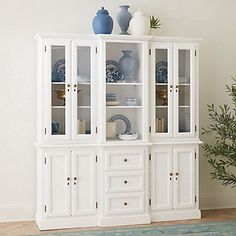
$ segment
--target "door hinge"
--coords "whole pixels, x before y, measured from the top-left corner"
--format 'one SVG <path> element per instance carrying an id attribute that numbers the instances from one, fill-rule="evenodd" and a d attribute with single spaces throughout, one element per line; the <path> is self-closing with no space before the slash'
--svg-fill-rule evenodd
<path id="1" fill-rule="evenodd" d="M 98 202 L 96 202 L 96 210 L 98 207 Z"/>
<path id="2" fill-rule="evenodd" d="M 97 55 L 98 52 L 98 48 L 96 46 L 95 51 Z"/>
<path id="3" fill-rule="evenodd" d="M 149 49 L 149 55 L 151 55 L 151 49 Z"/>
<path id="4" fill-rule="evenodd" d="M 197 51 L 195 49 L 195 56 L 197 56 Z"/>
<path id="5" fill-rule="evenodd" d="M 44 163 L 46 166 L 47 161 L 46 160 L 46 156 L 44 159 Z"/>
<path id="6" fill-rule="evenodd" d="M 151 207 L 151 199 L 149 199 L 149 204 Z"/>
<path id="7" fill-rule="evenodd" d="M 45 204 L 44 209 L 45 213 L 47 210 L 47 206 Z"/>
<path id="8" fill-rule="evenodd" d="M 98 160 L 97 155 L 96 154 L 96 164 Z"/>
<path id="9" fill-rule="evenodd" d="M 195 196 L 195 204 L 197 201 L 197 196 Z"/>
<path id="10" fill-rule="evenodd" d="M 96 133 L 97 135 L 98 130 L 97 126 L 95 131 Z"/>
<path id="11" fill-rule="evenodd" d="M 46 44 L 44 48 L 45 50 L 46 53 Z"/>
<path id="12" fill-rule="evenodd" d="M 151 126 L 149 126 L 149 131 L 151 134 Z"/>
<path id="13" fill-rule="evenodd" d="M 195 160 L 197 157 L 197 153 L 195 151 Z"/>
<path id="14" fill-rule="evenodd" d="M 151 154 L 149 154 L 149 160 L 151 160 Z"/>
<path id="15" fill-rule="evenodd" d="M 47 131 L 46 127 L 45 130 L 44 129 L 45 132 L 45 136 L 47 132 Z"/>

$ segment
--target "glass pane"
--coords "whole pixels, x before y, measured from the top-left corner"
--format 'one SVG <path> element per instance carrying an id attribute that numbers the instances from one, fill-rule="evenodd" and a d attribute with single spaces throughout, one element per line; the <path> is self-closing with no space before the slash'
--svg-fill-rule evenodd
<path id="1" fill-rule="evenodd" d="M 52 73 L 51 86 L 52 91 L 51 92 L 51 103 L 52 101 L 51 108 L 52 125 L 51 129 L 52 135 L 65 135 L 65 129 L 66 131 L 65 125 L 66 121 L 65 116 L 65 110 L 66 112 L 65 106 L 66 102 L 65 81 L 65 46 L 52 46 L 51 49 L 51 69 Z"/>
<path id="2" fill-rule="evenodd" d="M 178 57 L 179 63 L 178 69 L 179 73 L 178 77 L 179 83 L 179 102 L 178 100 L 179 108 L 179 132 L 190 132 L 190 90 L 191 85 L 190 82 L 191 82 L 190 77 L 190 50 L 185 50 L 181 49 L 180 51 L 179 49 L 179 59 Z"/>
<path id="3" fill-rule="evenodd" d="M 156 107 L 155 128 L 155 132 L 158 133 L 167 133 L 168 131 L 168 50 L 166 49 L 156 49 L 155 56 L 155 77 L 156 87 L 155 85 L 156 92 L 155 90 L 156 97 L 155 101 Z"/>
<path id="4" fill-rule="evenodd" d="M 78 46 L 77 49 L 77 134 L 91 134 L 91 52 L 90 47 L 86 46 Z"/>

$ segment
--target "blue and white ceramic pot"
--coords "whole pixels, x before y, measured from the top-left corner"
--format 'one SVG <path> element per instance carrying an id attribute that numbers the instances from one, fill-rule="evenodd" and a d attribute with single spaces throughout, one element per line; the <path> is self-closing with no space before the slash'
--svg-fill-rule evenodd
<path id="1" fill-rule="evenodd" d="M 111 16 L 109 14 L 107 10 L 102 7 L 101 9 L 97 11 L 97 15 L 93 18 L 93 22 L 92 23 L 93 29 L 96 35 L 97 34 L 111 34 L 111 33 L 113 29 L 113 20 Z"/>
<path id="2" fill-rule="evenodd" d="M 121 71 L 124 77 L 122 78 L 125 80 L 127 80 L 131 79 L 131 75 L 135 67 L 135 60 L 131 55 L 132 51 L 130 50 L 122 50 L 123 54 L 124 54 L 123 57 L 120 58 L 119 63 Z"/>
<path id="3" fill-rule="evenodd" d="M 127 32 L 129 25 L 129 23 L 132 17 L 131 13 L 128 10 L 129 6 L 127 5 L 124 5 L 120 6 L 120 8 L 121 9 L 117 16 L 117 20 L 119 25 L 121 29 L 121 33 L 119 34 L 126 35 L 130 33 Z"/>

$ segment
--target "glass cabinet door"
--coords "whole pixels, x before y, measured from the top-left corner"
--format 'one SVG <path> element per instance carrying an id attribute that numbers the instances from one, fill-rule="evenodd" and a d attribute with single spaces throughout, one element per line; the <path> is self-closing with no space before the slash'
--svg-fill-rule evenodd
<path id="1" fill-rule="evenodd" d="M 194 125 L 194 118 L 193 113 L 194 109 L 193 96 L 193 72 L 194 68 L 193 65 L 194 52 L 194 48 L 190 46 L 191 47 L 178 46 L 177 44 L 176 49 L 176 77 L 175 92 L 177 96 L 175 100 L 176 104 L 176 122 L 177 120 L 176 127 L 177 135 L 189 135 L 193 133 Z"/>
<path id="2" fill-rule="evenodd" d="M 153 84 L 152 89 L 154 89 L 153 93 L 154 105 L 152 117 L 153 121 L 152 122 L 152 126 L 155 130 L 152 130 L 152 134 L 159 136 L 167 136 L 171 135 L 172 129 L 172 119 L 171 115 L 172 103 L 172 97 L 173 91 L 172 76 L 171 72 L 172 68 L 172 56 L 171 58 L 172 50 L 172 44 L 159 44 L 154 46 L 152 49 L 152 67 L 153 65 L 152 74 L 152 82 Z"/>
<path id="3" fill-rule="evenodd" d="M 69 124 L 68 126 L 69 118 L 70 94 L 69 62 L 69 43 L 64 41 L 59 42 L 55 42 L 50 43 L 46 46 L 47 60 L 47 68 L 46 70 L 48 74 L 47 94 L 46 99 L 46 104 L 48 108 L 47 117 L 47 126 L 48 126 L 45 130 L 45 132 L 48 137 L 59 138 L 67 138 L 69 135 Z"/>
<path id="4" fill-rule="evenodd" d="M 95 133 L 95 126 L 93 123 L 92 115 L 93 117 L 94 107 L 95 101 L 93 101 L 94 96 L 93 83 L 94 58 L 95 49 L 92 43 L 87 41 L 77 41 L 73 43 L 72 51 L 73 57 L 72 67 L 73 71 L 73 81 L 72 86 L 73 86 L 72 90 L 73 94 L 72 98 L 73 110 L 73 120 L 72 122 L 73 138 L 88 138 Z"/>

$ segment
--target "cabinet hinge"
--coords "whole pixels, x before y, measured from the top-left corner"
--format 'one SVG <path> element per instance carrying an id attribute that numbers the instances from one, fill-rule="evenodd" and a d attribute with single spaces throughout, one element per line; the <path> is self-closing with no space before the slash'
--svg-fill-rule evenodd
<path id="1" fill-rule="evenodd" d="M 195 56 L 197 56 L 197 51 L 195 49 Z"/>
<path id="2" fill-rule="evenodd" d="M 197 126 L 195 124 L 195 133 L 197 130 Z"/>
<path id="3" fill-rule="evenodd" d="M 195 204 L 197 201 L 197 196 L 195 196 Z"/>
<path id="4" fill-rule="evenodd" d="M 149 55 L 151 55 L 151 49 L 149 49 Z"/>
<path id="5" fill-rule="evenodd" d="M 98 202 L 96 202 L 96 210 L 98 207 Z"/>
<path id="6" fill-rule="evenodd" d="M 46 136 L 47 131 L 46 127 L 44 130 Z"/>
<path id="7" fill-rule="evenodd" d="M 96 164 L 98 160 L 97 155 L 96 154 Z"/>
<path id="8" fill-rule="evenodd" d="M 97 135 L 98 130 L 97 126 L 95 131 L 96 133 Z"/>
<path id="9" fill-rule="evenodd" d="M 46 44 L 44 48 L 45 50 L 46 53 Z"/>
<path id="10" fill-rule="evenodd" d="M 46 156 L 44 159 L 44 163 L 46 166 L 47 161 L 46 160 Z"/>
<path id="11" fill-rule="evenodd" d="M 98 52 L 98 48 L 96 46 L 95 51 L 97 55 Z"/>
<path id="12" fill-rule="evenodd" d="M 149 131 L 151 134 L 151 126 L 149 126 Z"/>
<path id="13" fill-rule="evenodd" d="M 195 160 L 197 157 L 197 153 L 195 151 Z"/>
<path id="14" fill-rule="evenodd" d="M 44 209 L 45 213 L 47 210 L 47 206 L 45 204 Z"/>
<path id="15" fill-rule="evenodd" d="M 151 207 L 151 199 L 149 199 L 149 204 Z"/>
<path id="16" fill-rule="evenodd" d="M 151 160 L 151 154 L 149 154 L 149 160 Z"/>

